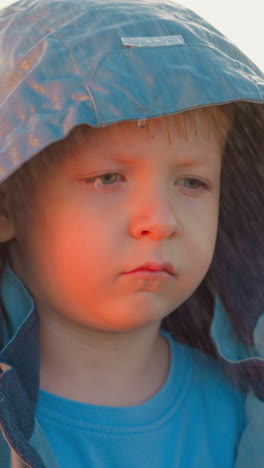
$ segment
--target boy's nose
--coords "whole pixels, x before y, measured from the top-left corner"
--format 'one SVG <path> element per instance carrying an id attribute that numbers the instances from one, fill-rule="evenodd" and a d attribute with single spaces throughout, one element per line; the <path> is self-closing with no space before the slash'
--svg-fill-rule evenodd
<path id="1" fill-rule="evenodd" d="M 131 231 L 134 237 L 140 238 L 147 235 L 154 239 L 171 238 L 177 236 L 182 231 L 182 227 L 175 203 L 171 200 L 169 200 L 168 194 L 166 195 L 157 192 L 146 196 L 142 197 L 132 215 L 131 220 Z"/>

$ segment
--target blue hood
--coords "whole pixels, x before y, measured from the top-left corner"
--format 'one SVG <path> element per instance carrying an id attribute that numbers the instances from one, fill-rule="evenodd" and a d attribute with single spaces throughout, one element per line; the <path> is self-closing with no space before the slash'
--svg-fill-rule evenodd
<path id="1" fill-rule="evenodd" d="M 47 146 L 64 138 L 80 123 L 100 127 L 123 121 L 158 117 L 200 107 L 234 103 L 234 119 L 225 150 L 218 238 L 212 266 L 202 284 L 190 299 L 163 321 L 163 328 L 169 330 L 177 339 L 217 356 L 236 384 L 248 392 L 247 407 L 249 422 L 241 441 L 236 468 L 259 467 L 264 454 L 264 347 L 261 340 L 264 335 L 263 307 L 264 301 L 264 219 L 262 215 L 264 203 L 264 74 L 222 34 L 193 12 L 169 0 L 21 0 L 0 11 L 0 182 L 4 181 L 20 167 Z M 21 337 L 22 326 L 29 327 L 23 316 L 8 338 L 0 316 L 0 348 L 6 352 L 0 356 L 0 403 L 1 399 L 1 382 L 15 367 L 16 359 L 7 352 L 10 343 L 15 350 L 17 337 Z M 9 415 L 5 411 L 7 423 L 5 437 L 20 455 L 20 460 L 32 460 L 28 466 L 44 468 L 44 464 L 30 445 L 23 444 L 30 436 L 29 426 L 22 428 L 17 439 L 8 425 Z M 24 387 L 25 398 L 33 412 L 38 388 L 37 366 L 34 367 L 35 389 Z M 17 366 L 18 382 L 25 382 L 22 363 Z M 5 454 L 1 467 L 6 468 L 9 454 Z M 38 320 L 35 315 L 31 322 L 37 331 Z M 36 340 L 32 339 L 31 347 L 38 353 Z M 47 466 L 53 468 L 54 464 L 47 462 Z"/>
<path id="2" fill-rule="evenodd" d="M 0 95 L 1 142 L 0 155 L 0 181 L 4 180 L 21 165 L 50 143 L 63 138 L 77 125 L 84 123 L 97 127 L 113 124 L 120 121 L 156 117 L 198 107 L 243 100 L 264 103 L 264 77 L 260 70 L 220 33 L 193 12 L 169 0 L 163 2 L 135 0 L 130 1 L 82 0 L 22 0 L 1 11 L 0 18 L 0 48 L 1 62 Z"/>

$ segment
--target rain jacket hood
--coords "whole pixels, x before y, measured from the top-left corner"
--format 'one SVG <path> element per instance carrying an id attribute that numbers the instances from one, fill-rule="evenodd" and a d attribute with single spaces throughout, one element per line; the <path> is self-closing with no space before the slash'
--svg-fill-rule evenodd
<path id="1" fill-rule="evenodd" d="M 246 409 L 248 422 L 238 448 L 236 468 L 264 467 L 264 321 L 263 310 L 264 298 L 262 281 L 264 270 L 264 222 L 261 215 L 264 204 L 263 180 L 264 176 L 263 139 L 264 115 L 264 77 L 262 72 L 225 37 L 196 14 L 172 1 L 132 0 L 22 0 L 0 11 L 0 182 L 4 181 L 26 162 L 52 143 L 65 138 L 74 127 L 84 123 L 98 128 L 122 121 L 147 119 L 205 106 L 234 103 L 235 116 L 225 150 L 218 239 L 212 266 L 205 280 L 190 299 L 163 321 L 162 326 L 173 334 L 175 338 L 210 353 L 214 353 L 234 382 L 246 392 Z M 54 468 L 59 466 L 34 415 L 39 387 L 39 320 L 32 298 L 28 295 L 26 308 L 31 312 L 14 320 L 6 315 L 3 296 L 0 323 L 0 467 L 11 467 Z M 12 321 L 12 334 L 5 332 Z"/>

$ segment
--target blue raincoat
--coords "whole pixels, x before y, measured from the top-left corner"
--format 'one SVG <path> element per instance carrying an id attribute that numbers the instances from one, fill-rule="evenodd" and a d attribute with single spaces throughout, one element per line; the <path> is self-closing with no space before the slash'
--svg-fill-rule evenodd
<path id="1" fill-rule="evenodd" d="M 169 330 L 178 340 L 214 354 L 234 383 L 246 393 L 247 423 L 238 448 L 235 468 L 264 467 L 264 322 L 263 316 L 264 224 L 262 213 L 264 204 L 263 177 L 264 77 L 261 71 L 226 38 L 196 14 L 170 0 L 22 0 L 0 11 L 0 182 L 5 180 L 27 161 L 48 145 L 67 136 L 75 126 L 85 123 L 95 127 L 105 126 L 122 121 L 158 117 L 204 106 L 235 103 L 236 113 L 224 156 L 226 169 L 223 173 L 219 232 L 212 267 L 203 283 L 189 300 L 162 322 L 163 328 Z M 30 314 L 24 320 L 10 325 L 10 335 L 5 332 L 7 324 L 3 304 L 0 320 L 0 467 L 58 468 L 58 464 L 34 415 L 39 387 L 39 369 L 40 363 L 38 314 L 32 302 Z"/>

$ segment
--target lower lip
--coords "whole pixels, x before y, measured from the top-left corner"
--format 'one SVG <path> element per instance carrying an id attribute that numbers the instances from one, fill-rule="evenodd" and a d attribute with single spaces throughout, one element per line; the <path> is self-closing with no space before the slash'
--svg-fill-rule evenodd
<path id="1" fill-rule="evenodd" d="M 145 270 L 141 269 L 143 270 L 136 270 L 131 272 L 125 273 L 125 275 L 148 280 L 164 280 L 168 279 L 172 277 L 172 275 L 164 271 L 155 271 Z"/>

